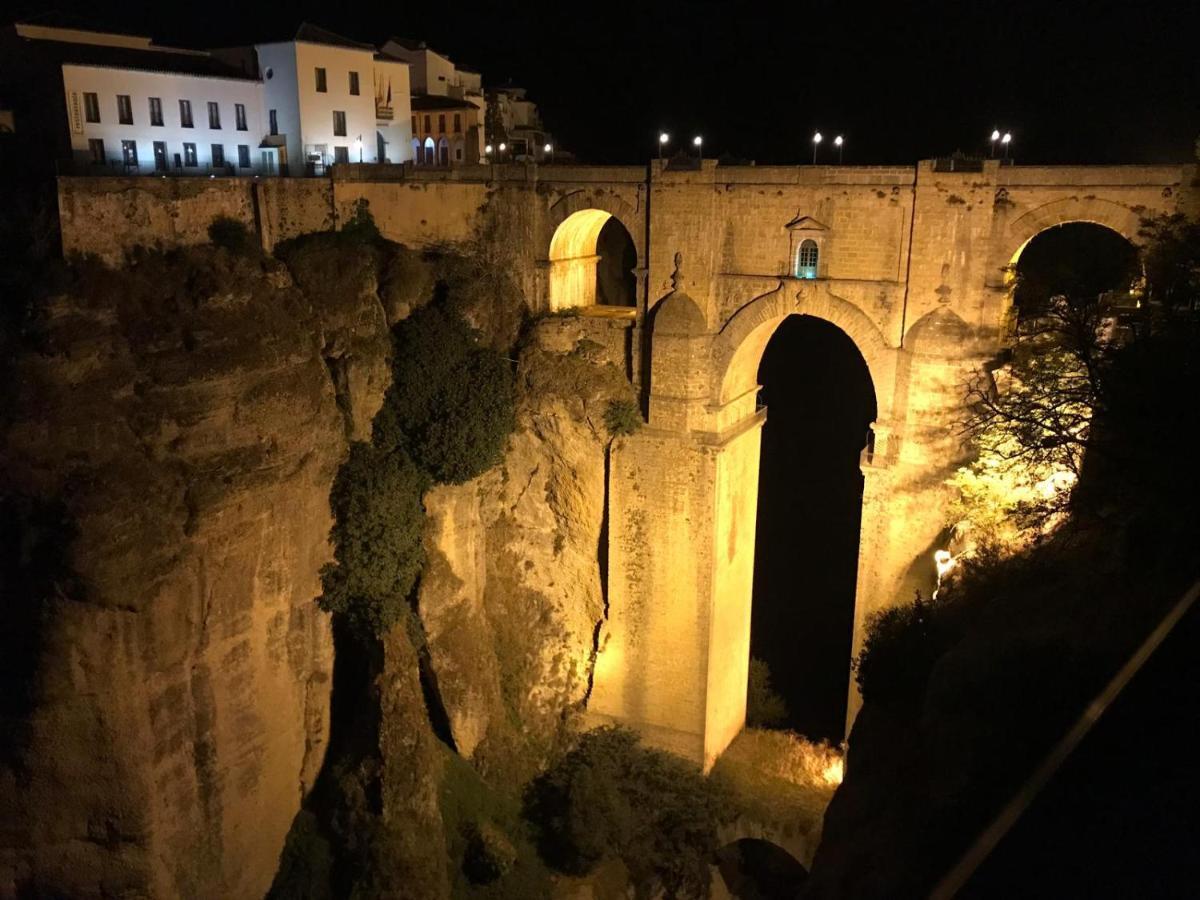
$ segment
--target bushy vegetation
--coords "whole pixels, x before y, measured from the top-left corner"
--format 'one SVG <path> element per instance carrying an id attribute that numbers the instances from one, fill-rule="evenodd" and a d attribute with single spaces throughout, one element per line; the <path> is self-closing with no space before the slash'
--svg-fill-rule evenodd
<path id="1" fill-rule="evenodd" d="M 215 246 L 223 248 L 235 254 L 248 256 L 258 253 L 260 249 L 256 236 L 248 226 L 233 217 L 223 215 L 215 218 L 209 226 L 208 231 L 210 242 Z"/>
<path id="2" fill-rule="evenodd" d="M 1200 440 L 1200 409 L 1193 396 L 1200 381 L 1200 316 L 1189 284 L 1192 263 L 1161 264 L 1176 280 L 1171 288 L 1149 279 L 1142 309 L 1117 313 L 1098 307 L 1096 296 L 1062 294 L 1046 297 L 1035 318 L 1046 353 L 1070 355 L 1075 361 L 1062 379 L 1050 368 L 1023 368 L 1036 385 L 1033 393 L 990 394 L 978 425 L 1007 435 L 1005 458 L 1073 466 L 1078 482 L 1055 499 L 1057 520 L 1018 543 L 973 554 L 942 582 L 936 600 L 921 599 L 873 617 L 856 668 L 865 703 L 851 740 L 855 755 L 844 788 L 825 818 L 825 842 L 809 883 L 818 895 L 856 894 L 883 883 L 896 895 L 924 895 L 1061 737 L 1200 571 L 1200 475 L 1179 454 Z M 1085 430 L 1077 420 L 1052 414 L 1059 384 L 1067 404 L 1083 399 L 1092 410 Z M 1195 248 L 1171 247 L 1170 257 L 1200 260 L 1200 230 L 1166 223 L 1176 236 L 1194 235 Z"/>
<path id="3" fill-rule="evenodd" d="M 390 451 L 362 442 L 355 442 L 335 480 L 330 499 L 335 522 L 330 535 L 334 548 L 334 561 L 321 570 L 323 593 L 318 602 L 323 610 L 343 615 L 364 634 L 381 634 L 400 619 L 425 560 L 421 540 L 424 518 L 422 496 L 430 485 L 429 476 L 415 465 L 403 450 Z"/>
<path id="4" fill-rule="evenodd" d="M 611 437 L 619 437 L 634 434 L 644 423 L 636 401 L 625 399 L 614 399 L 606 407 L 604 419 L 606 428 Z"/>
<path id="5" fill-rule="evenodd" d="M 374 423 L 373 442 L 384 451 L 401 450 L 410 454 L 436 483 L 462 483 L 486 471 L 500 459 L 506 439 L 515 426 L 515 403 L 511 365 L 498 351 L 481 344 L 468 324 L 436 303 L 418 310 L 395 328 L 392 384 Z"/>
<path id="6" fill-rule="evenodd" d="M 718 829 L 733 813 L 720 784 L 704 778 L 699 771 L 678 757 L 641 746 L 635 734 L 622 728 L 604 727 L 583 734 L 577 746 L 530 785 L 526 800 L 526 815 L 536 825 L 542 857 L 559 872 L 586 875 L 605 860 L 618 859 L 625 865 L 637 898 L 650 898 L 660 890 L 666 898 L 708 897 L 711 861 L 718 847 Z"/>
<path id="7" fill-rule="evenodd" d="M 780 724 L 788 718 L 788 711 L 784 698 L 773 689 L 770 671 L 766 661 L 752 657 L 749 664 L 746 719 L 747 726 L 753 728 L 762 728 Z"/>
<path id="8" fill-rule="evenodd" d="M 919 703 L 932 668 L 951 643 L 954 635 L 946 620 L 949 603 L 924 598 L 918 593 L 912 602 L 889 607 L 872 614 L 868 620 L 863 648 L 854 662 L 854 670 L 859 689 L 865 701 L 893 704 Z"/>

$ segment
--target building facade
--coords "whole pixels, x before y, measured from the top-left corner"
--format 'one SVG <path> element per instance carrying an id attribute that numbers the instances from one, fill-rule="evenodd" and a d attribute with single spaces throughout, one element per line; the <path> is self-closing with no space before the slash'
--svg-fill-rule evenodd
<path id="1" fill-rule="evenodd" d="M 430 48 L 425 43 L 393 38 L 383 45 L 382 52 L 409 63 L 413 94 L 411 102 L 411 157 L 417 165 L 434 165 L 477 164 L 485 161 L 487 103 L 482 86 L 482 76 L 472 69 L 456 66 L 449 57 Z"/>
<path id="2" fill-rule="evenodd" d="M 13 126 L 27 147 L 23 159 L 50 158 L 58 171 L 156 175 L 317 175 L 336 162 L 400 163 L 413 159 L 409 65 L 405 60 L 305 23 L 289 41 L 210 51 L 187 50 L 156 45 L 149 37 L 17 24 L 3 34 L 0 67 L 4 91 L 25 100 L 13 103 Z"/>
<path id="3" fill-rule="evenodd" d="M 556 153 L 553 136 L 544 128 L 537 105 L 527 98 L 525 88 L 508 86 L 488 91 L 488 108 L 490 112 L 488 142 L 496 146 L 503 142 L 508 146 L 511 159 L 541 161 Z"/>

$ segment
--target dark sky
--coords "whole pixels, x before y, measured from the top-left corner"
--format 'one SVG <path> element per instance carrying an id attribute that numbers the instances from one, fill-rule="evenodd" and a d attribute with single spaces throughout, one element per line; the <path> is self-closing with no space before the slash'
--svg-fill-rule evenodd
<path id="1" fill-rule="evenodd" d="M 153 3 L 130 0 L 116 4 L 60 0 L 56 8 L 111 27 L 149 32 L 161 41 L 200 46 L 286 36 L 302 18 L 362 40 L 380 41 L 390 34 L 422 38 L 454 59 L 480 69 L 491 84 L 513 79 L 529 88 L 560 144 L 595 162 L 642 162 L 651 152 L 660 126 L 685 139 L 700 131 L 712 156 L 728 153 L 766 163 L 810 160 L 812 129 L 846 134 L 846 163 L 905 163 L 958 149 L 979 152 L 993 126 L 1013 130 L 1015 157 L 1025 162 L 1187 161 L 1200 128 L 1200 76 L 1192 2 L 992 2 L 892 3 L 883 8 L 856 2 L 727 3 L 650 0 L 646 2 L 392 3 L 378 9 L 355 3 Z M 16 4 L 18 17 L 40 7 Z"/>

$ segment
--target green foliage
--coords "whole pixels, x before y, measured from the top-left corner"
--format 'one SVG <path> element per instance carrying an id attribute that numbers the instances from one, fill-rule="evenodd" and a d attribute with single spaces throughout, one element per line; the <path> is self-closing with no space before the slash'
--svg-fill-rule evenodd
<path id="1" fill-rule="evenodd" d="M 748 727 L 757 728 L 777 725 L 787 719 L 788 715 L 786 704 L 782 697 L 773 689 L 769 667 L 765 661 L 752 658 L 749 664 L 746 722 Z"/>
<path id="2" fill-rule="evenodd" d="M 530 785 L 526 798 L 526 816 L 537 826 L 542 857 L 554 868 L 567 874 L 586 875 L 606 859 L 618 858 L 625 864 L 638 897 L 647 898 L 661 890 L 665 897 L 707 897 L 710 879 L 709 864 L 719 845 L 718 830 L 731 815 L 731 807 L 721 787 L 675 756 L 640 746 L 636 734 L 621 728 L 603 727 L 584 734 L 575 748 Z"/>
<path id="3" fill-rule="evenodd" d="M 373 442 L 383 450 L 403 449 L 438 483 L 461 483 L 477 476 L 499 461 L 507 438 L 515 426 L 515 402 L 513 378 L 509 362 L 495 350 L 480 344 L 467 322 L 434 304 L 420 309 L 396 326 L 393 361 L 393 380 L 373 427 Z"/>
<path id="4" fill-rule="evenodd" d="M 641 428 L 643 421 L 638 405 L 635 401 L 624 399 L 615 399 L 610 401 L 605 411 L 604 419 L 606 429 L 611 437 L 617 437 L 631 435 Z"/>
<path id="5" fill-rule="evenodd" d="M 361 633 L 380 634 L 400 619 L 424 561 L 421 537 L 424 521 L 422 497 L 429 485 L 428 478 L 403 451 L 386 452 L 362 442 L 353 443 L 347 461 L 338 472 L 330 498 L 335 521 L 331 532 L 335 561 L 325 566 L 321 572 L 323 592 L 317 603 L 328 612 L 343 613 Z"/>
<path id="6" fill-rule="evenodd" d="M 344 241 L 373 245 L 379 244 L 383 240 L 369 208 L 369 201 L 365 198 L 359 198 L 354 204 L 353 211 L 343 224 L 339 234 Z"/>
<path id="7" fill-rule="evenodd" d="M 550 874 L 538 855 L 527 823 L 522 819 L 519 801 L 511 792 L 496 790 L 465 760 L 447 749 L 439 797 L 448 854 L 456 876 L 453 891 L 454 897 L 493 898 L 500 900 L 533 900 L 551 895 Z"/>
<path id="8" fill-rule="evenodd" d="M 331 878 L 333 859 L 329 843 L 320 832 L 317 818 L 313 813 L 302 809 L 296 816 L 289 831 L 274 880 L 266 896 L 266 900 L 332 900 Z"/>
<path id="9" fill-rule="evenodd" d="M 257 239 L 249 227 L 233 217 L 222 215 L 216 217 L 209 226 L 208 233 L 210 241 L 214 246 L 221 247 L 237 255 L 251 256 L 259 252 L 260 248 Z"/>
<path id="10" fill-rule="evenodd" d="M 934 665 L 951 644 L 955 635 L 947 620 L 946 603 L 923 599 L 919 592 L 912 603 L 894 606 L 876 612 L 869 618 L 863 647 L 854 664 L 857 683 L 865 701 L 876 702 L 886 705 L 919 703 Z"/>

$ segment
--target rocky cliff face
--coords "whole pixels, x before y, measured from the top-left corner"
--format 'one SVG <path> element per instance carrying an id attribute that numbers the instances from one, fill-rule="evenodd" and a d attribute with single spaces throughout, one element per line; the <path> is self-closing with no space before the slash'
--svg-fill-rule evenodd
<path id="1" fill-rule="evenodd" d="M 388 382 L 389 325 L 434 294 L 434 271 L 411 254 L 380 259 L 361 248 L 329 240 L 281 263 L 208 248 L 136 256 L 120 271 L 85 264 L 48 305 L 35 341 L 15 359 L 0 437 L 5 535 L 30 535 L 29 509 L 58 509 L 65 525 L 46 539 L 58 549 L 56 571 L 30 577 L 28 547 L 5 556 L 6 610 L 5 652 L 17 647 L 32 693 L 25 704 L 4 704 L 6 740 L 0 741 L 0 897 L 31 893 L 72 896 L 261 897 L 272 882 L 289 826 L 321 768 L 329 735 L 333 645 L 328 617 L 316 607 L 320 568 L 329 558 L 329 488 L 350 440 L 366 438 Z M 602 423 L 609 401 L 633 396 L 624 372 L 624 330 L 602 320 L 549 319 L 533 327 L 519 356 L 519 424 L 500 466 L 466 485 L 437 487 L 426 496 L 428 564 L 418 594 L 419 636 L 401 629 L 384 638 L 378 686 L 383 880 L 441 897 L 460 876 L 446 846 L 461 839 L 444 820 L 443 770 L 455 749 L 490 784 L 511 792 L 539 769 L 587 695 L 595 629 L 606 611 L 601 580 L 608 436 Z M 474 322 L 495 319 L 496 298 L 486 284 L 475 289 L 492 307 L 475 310 L 468 290 L 458 306 Z M 439 742 L 433 721 L 445 711 L 452 749 Z M 458 262 L 451 285 L 471 274 Z"/>
<path id="2" fill-rule="evenodd" d="M 522 780 L 537 770 L 587 690 L 596 628 L 605 613 L 600 560 L 605 508 L 607 434 L 603 418 L 609 402 L 633 396 L 613 349 L 601 341 L 614 326 L 601 320 L 559 318 L 540 322 L 520 358 L 518 429 L 509 442 L 502 464 L 472 483 L 435 488 L 426 498 L 428 567 L 421 580 L 419 610 L 429 641 L 431 661 L 457 751 L 474 762 L 485 777 Z"/>
<path id="3" fill-rule="evenodd" d="M 372 287 L 359 282 L 315 305 L 277 262 L 241 259 L 209 247 L 137 258 L 122 272 L 85 267 L 47 308 L 39 347 L 16 360 L 3 438 L 3 495 L 62 506 L 75 534 L 64 559 L 69 571 L 5 645 L 24 646 L 35 691 L 19 723 L 11 720 L 0 779 L 0 897 L 28 891 L 67 896 L 257 897 L 269 886 L 288 825 L 323 761 L 328 720 L 332 648 L 328 619 L 315 605 L 320 565 L 328 558 L 329 486 L 350 436 L 369 422 L 386 388 L 388 340 L 384 312 Z"/>

